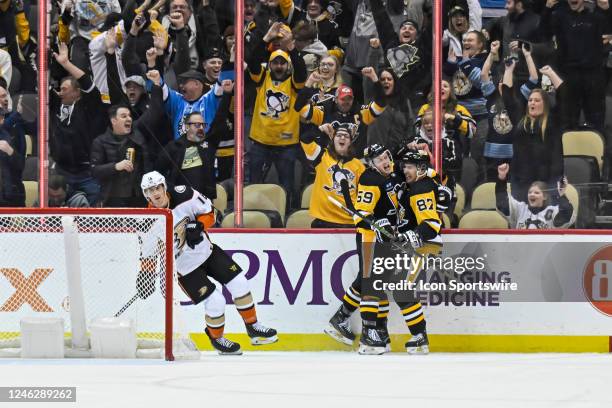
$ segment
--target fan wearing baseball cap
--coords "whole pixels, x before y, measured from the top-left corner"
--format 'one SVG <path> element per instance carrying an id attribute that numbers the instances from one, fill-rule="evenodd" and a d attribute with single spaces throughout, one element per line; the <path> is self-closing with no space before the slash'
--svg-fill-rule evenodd
<path id="1" fill-rule="evenodd" d="M 298 90 L 302 88 L 306 79 L 306 67 L 303 59 L 295 47 L 291 32 L 281 22 L 276 22 L 269 29 L 262 41 L 258 41 L 247 61 L 249 78 L 256 84 L 257 91 L 249 137 L 253 142 L 249 151 L 250 159 L 250 182 L 255 183 L 263 183 L 263 166 L 274 163 L 279 176 L 280 183 L 291 195 L 294 183 L 294 164 L 299 152 L 299 115 L 294 109 Z M 267 68 L 262 65 L 266 58 L 268 45 L 281 36 L 279 48 L 269 55 Z"/>
<path id="2" fill-rule="evenodd" d="M 306 87 L 299 94 L 295 109 L 300 112 L 301 117 L 306 121 L 319 126 L 325 123 L 345 123 L 349 124 L 351 128 L 355 129 L 355 142 L 357 151 L 363 151 L 366 142 L 364 137 L 359 137 L 362 133 L 362 127 L 373 123 L 382 113 L 385 109 L 386 105 L 386 99 L 381 85 L 375 70 L 371 67 L 367 67 L 362 70 L 362 75 L 374 83 L 375 95 L 373 101 L 366 105 L 362 106 L 355 106 L 353 89 L 346 85 L 342 85 L 337 88 L 335 98 L 335 103 L 330 103 L 324 106 L 314 105 L 308 103 L 311 99 L 313 94 L 320 91 L 318 89 Z"/>

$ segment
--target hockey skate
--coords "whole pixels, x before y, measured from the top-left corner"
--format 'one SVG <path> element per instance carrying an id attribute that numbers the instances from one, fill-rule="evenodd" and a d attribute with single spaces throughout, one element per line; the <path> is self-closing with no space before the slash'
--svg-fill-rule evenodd
<path id="1" fill-rule="evenodd" d="M 329 321 L 329 325 L 325 328 L 324 327 L 324 332 L 337 341 L 350 346 L 352 345 L 354 340 L 355 340 L 355 336 L 352 332 L 350 326 L 350 316 L 342 312 L 342 305 Z"/>
<path id="2" fill-rule="evenodd" d="M 380 333 L 377 329 L 364 326 L 362 331 L 362 335 L 360 340 L 360 344 L 358 352 L 363 355 L 380 355 L 385 353 L 386 348 L 386 344 L 384 340 L 380 337 Z"/>
<path id="3" fill-rule="evenodd" d="M 378 328 L 379 335 L 382 340 L 385 344 L 385 352 L 391 352 L 391 342 L 389 333 L 387 329 L 386 324 L 385 326 Z"/>
<path id="4" fill-rule="evenodd" d="M 242 351 L 239 344 L 232 341 L 224 337 L 213 339 L 210 334 L 207 328 L 205 331 L 208 336 L 212 346 L 217 350 L 220 355 L 241 355 Z"/>
<path id="5" fill-rule="evenodd" d="M 429 345 L 427 334 L 426 332 L 422 332 L 412 336 L 408 342 L 405 345 L 407 352 L 412 355 L 424 355 L 429 353 L 429 349 L 428 345 Z"/>
<path id="6" fill-rule="evenodd" d="M 261 345 L 274 343 L 278 341 L 277 331 L 275 329 L 269 328 L 263 325 L 258 322 L 246 325 L 247 333 L 251 340 L 251 345 Z"/>

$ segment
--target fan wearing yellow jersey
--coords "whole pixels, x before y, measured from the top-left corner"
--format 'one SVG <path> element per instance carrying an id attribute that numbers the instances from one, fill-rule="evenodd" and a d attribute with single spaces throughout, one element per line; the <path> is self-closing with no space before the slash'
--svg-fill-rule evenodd
<path id="1" fill-rule="evenodd" d="M 301 136 L 301 145 L 307 158 L 315 168 L 315 179 L 309 209 L 310 215 L 315 218 L 312 224 L 312 228 L 354 228 L 353 218 L 348 214 L 329 201 L 328 197 L 333 197 L 344 205 L 351 206 L 356 199 L 356 186 L 366 167 L 355 157 L 352 147 L 353 138 L 348 126 L 343 124 L 335 128 L 330 124 L 325 124 L 319 128 L 331 138 L 326 148 L 322 147 L 314 141 L 314 136 L 307 134 Z M 343 194 L 342 187 L 343 183 L 347 191 Z M 345 196 L 350 197 L 349 204 L 345 200 Z"/>

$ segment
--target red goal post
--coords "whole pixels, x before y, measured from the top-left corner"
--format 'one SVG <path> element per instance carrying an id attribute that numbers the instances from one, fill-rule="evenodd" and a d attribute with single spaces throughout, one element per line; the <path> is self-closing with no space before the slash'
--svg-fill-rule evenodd
<path id="1" fill-rule="evenodd" d="M 69 320 L 74 318 L 72 300 L 61 290 L 65 285 L 59 281 L 68 280 L 64 275 L 69 264 L 77 259 L 82 273 L 84 303 L 91 301 L 86 307 L 89 318 L 99 313 L 111 317 L 131 300 L 136 306 L 129 304 L 126 310 L 136 314 L 139 303 L 146 303 L 137 323 L 137 333 L 163 341 L 165 360 L 173 360 L 174 319 L 175 296 L 166 296 L 174 293 L 173 223 L 171 210 L 163 209 L 128 208 L 0 208 L 0 344 L 4 338 L 18 335 L 15 331 L 18 318 L 32 314 L 41 315 L 58 313 L 62 307 L 70 312 Z M 142 260 L 143 237 L 154 227 L 156 232 L 155 247 L 161 256 L 155 256 L 156 273 L 150 298 L 145 300 L 138 298 L 135 278 Z M 68 225 L 73 225 L 77 236 L 76 250 L 68 252 Z M 55 303 L 51 305 L 37 292 L 44 290 Z M 60 299 L 68 299 L 68 307 L 64 304 L 58 305 Z M 55 274 L 48 272 L 54 268 L 59 269 Z M 108 293 L 90 293 L 104 290 Z M 157 291 L 155 281 L 160 281 Z M 64 248 L 66 252 L 62 254 L 60 248 Z M 33 276 L 37 270 L 40 276 Z M 75 328 L 71 326 L 73 337 Z M 92 282 L 88 289 L 87 281 Z"/>

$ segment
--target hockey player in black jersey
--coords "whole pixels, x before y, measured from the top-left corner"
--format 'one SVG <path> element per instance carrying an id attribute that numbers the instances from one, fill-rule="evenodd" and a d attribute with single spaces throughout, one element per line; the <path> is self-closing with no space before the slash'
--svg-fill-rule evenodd
<path id="1" fill-rule="evenodd" d="M 144 175 L 141 184 L 142 191 L 150 207 L 172 209 L 174 228 L 174 254 L 176 268 L 179 276 L 178 283 L 187 296 L 196 304 L 204 301 L 206 327 L 205 331 L 209 338 L 213 347 L 221 354 L 241 354 L 240 345 L 224 337 L 225 311 L 225 300 L 220 287 L 210 280 L 211 277 L 227 288 L 232 296 L 235 305 L 244 322 L 252 345 L 275 343 L 278 339 L 276 330 L 267 327 L 258 322 L 255 305 L 248 282 L 241 268 L 217 245 L 211 242 L 206 230 L 214 224 L 213 202 L 189 186 L 176 186 L 172 189 L 167 189 L 165 178 L 160 173 L 153 171 Z M 138 276 L 137 285 L 140 297 L 147 298 L 153 290 L 144 291 L 140 288 L 154 288 L 155 276 L 155 260 L 150 259 L 149 254 L 155 252 L 160 234 L 159 231 L 149 231 L 143 242 L 143 259 L 147 260 Z"/>
<path id="2" fill-rule="evenodd" d="M 406 217 L 398 226 L 398 234 L 396 240 L 401 243 L 409 243 L 418 255 L 424 256 L 440 254 L 442 243 L 440 233 L 441 223 L 437 208 L 437 201 L 439 193 L 438 186 L 434 180 L 428 176 L 429 157 L 424 151 L 406 152 L 402 157 L 399 164 L 400 169 L 404 175 L 406 183 L 406 189 L 400 197 L 399 202 L 400 206 L 405 209 Z M 429 350 L 429 344 L 426 329 L 426 323 L 421 304 L 408 296 L 408 299 L 396 300 L 412 337 L 405 345 L 407 352 L 411 354 L 427 354 Z"/>
<path id="3" fill-rule="evenodd" d="M 377 326 L 377 319 L 385 319 L 388 312 L 388 301 L 383 302 L 379 310 L 379 299 L 372 296 L 361 298 L 362 284 L 363 279 L 369 277 L 369 270 L 375 242 L 384 239 L 363 219 L 368 218 L 379 228 L 387 230 L 390 234 L 394 234 L 394 226 L 396 222 L 398 203 L 397 193 L 400 187 L 401 180 L 393 172 L 393 163 L 391 154 L 385 147 L 376 144 L 367 148 L 364 153 L 368 167 L 361 176 L 357 188 L 357 197 L 354 209 L 361 215 L 354 218 L 357 229 L 357 244 L 360 272 L 345 294 L 343 300 L 343 304 L 330 320 L 330 324 L 324 331 L 337 340 L 349 345 L 353 342 L 355 335 L 350 331 L 349 318 L 351 313 L 359 306 L 362 315 L 363 327 L 360 348 L 360 353 L 367 354 L 380 354 L 385 352 L 387 346 L 385 335 L 380 333 Z"/>

